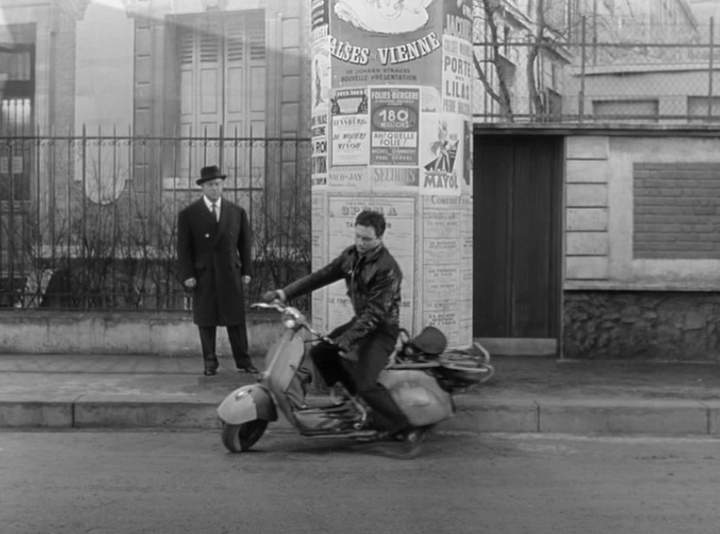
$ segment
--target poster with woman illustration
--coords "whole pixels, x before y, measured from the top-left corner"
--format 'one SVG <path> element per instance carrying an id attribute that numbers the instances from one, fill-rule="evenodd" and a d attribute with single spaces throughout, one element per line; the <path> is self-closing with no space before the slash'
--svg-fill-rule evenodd
<path id="1" fill-rule="evenodd" d="M 339 88 L 385 84 L 430 85 L 440 89 L 441 56 L 443 23 L 442 18 L 443 0 L 331 0 L 330 19 L 330 44 L 332 64 L 332 87 Z"/>

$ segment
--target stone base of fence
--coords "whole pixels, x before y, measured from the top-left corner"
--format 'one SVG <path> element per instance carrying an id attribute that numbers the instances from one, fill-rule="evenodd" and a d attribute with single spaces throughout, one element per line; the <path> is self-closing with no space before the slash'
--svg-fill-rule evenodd
<path id="1" fill-rule="evenodd" d="M 0 312 L 0 352 L 6 353 L 105 354 L 149 354 L 187 356 L 200 356 L 200 346 L 197 329 L 188 313 L 176 312 L 83 312 L 19 310 Z M 250 313 L 247 322 L 250 352 L 254 354 L 261 353 L 277 338 L 282 328 L 275 314 L 260 314 Z M 219 327 L 218 332 L 218 354 L 231 355 L 226 329 Z"/>

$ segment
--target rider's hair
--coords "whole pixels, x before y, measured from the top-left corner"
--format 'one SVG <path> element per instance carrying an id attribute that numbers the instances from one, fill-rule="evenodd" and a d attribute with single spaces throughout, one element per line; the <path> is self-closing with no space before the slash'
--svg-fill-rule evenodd
<path id="1" fill-rule="evenodd" d="M 383 213 L 367 209 L 362 211 L 356 216 L 355 225 L 370 226 L 374 228 L 377 237 L 379 238 L 383 236 L 386 227 L 386 223 Z"/>

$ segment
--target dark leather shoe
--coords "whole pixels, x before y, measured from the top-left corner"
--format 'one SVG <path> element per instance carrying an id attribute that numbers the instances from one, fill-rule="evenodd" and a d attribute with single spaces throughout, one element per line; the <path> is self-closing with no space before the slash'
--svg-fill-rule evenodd
<path id="1" fill-rule="evenodd" d="M 242 372 L 252 374 L 259 374 L 259 370 L 251 363 L 249 363 L 246 365 L 238 366 L 238 372 Z"/>
<path id="2" fill-rule="evenodd" d="M 213 376 L 217 374 L 217 370 L 219 366 L 219 362 L 216 360 L 204 360 L 204 376 Z"/>
<path id="3" fill-rule="evenodd" d="M 415 457 L 420 454 L 422 444 L 427 433 L 427 429 L 423 427 L 415 427 L 406 432 L 403 442 L 404 453 L 408 457 Z"/>

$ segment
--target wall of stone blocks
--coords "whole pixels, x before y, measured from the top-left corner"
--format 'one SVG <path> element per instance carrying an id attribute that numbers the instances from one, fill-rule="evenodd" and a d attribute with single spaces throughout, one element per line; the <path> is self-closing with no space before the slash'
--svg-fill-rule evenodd
<path id="1" fill-rule="evenodd" d="M 628 135 L 615 134 L 568 137 L 566 148 L 566 200 L 563 356 L 569 358 L 636 358 L 670 360 L 717 361 L 720 357 L 717 326 L 720 320 L 720 141 L 701 132 L 656 134 L 638 132 Z"/>
<path id="2" fill-rule="evenodd" d="M 565 289 L 644 290 L 712 290 L 720 287 L 720 221 L 718 212 L 720 185 L 720 140 L 711 136 L 671 133 L 662 136 L 635 132 L 631 135 L 571 136 L 566 140 Z"/>

